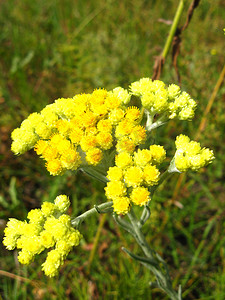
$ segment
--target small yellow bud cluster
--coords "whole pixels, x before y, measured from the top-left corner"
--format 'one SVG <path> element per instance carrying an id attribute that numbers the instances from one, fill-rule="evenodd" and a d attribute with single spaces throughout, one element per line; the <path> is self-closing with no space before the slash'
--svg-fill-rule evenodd
<path id="1" fill-rule="evenodd" d="M 116 146 L 117 152 L 121 152 L 125 151 L 126 152 L 133 153 L 135 149 L 135 147 L 145 142 L 146 138 L 146 131 L 144 127 L 140 125 L 139 124 L 142 118 L 142 116 L 140 110 L 136 107 L 128 107 L 125 112 L 124 117 L 118 124 L 115 129 L 115 136 L 117 140 L 117 142 Z"/>
<path id="2" fill-rule="evenodd" d="M 181 92 L 179 86 L 172 84 L 167 87 L 162 81 L 157 80 L 153 81 L 149 78 L 143 78 L 131 84 L 130 89 L 132 94 L 141 97 L 141 101 L 144 108 L 150 112 L 153 116 L 155 114 L 166 113 L 171 120 L 176 117 L 181 120 L 191 120 L 194 116 L 194 112 L 196 108 L 196 102 L 185 92 Z"/>
<path id="3" fill-rule="evenodd" d="M 201 148 L 200 143 L 194 141 L 190 141 L 189 137 L 186 136 L 181 134 L 182 135 L 177 136 L 175 143 L 177 149 L 175 155 L 175 163 L 176 167 L 179 171 L 184 172 L 190 169 L 194 171 L 198 171 L 201 168 L 211 163 L 214 158 L 214 156 L 213 151 L 207 148 Z"/>
<path id="4" fill-rule="evenodd" d="M 138 150 L 131 155 L 128 151 L 120 152 L 115 158 L 115 166 L 109 168 L 107 175 L 108 181 L 105 191 L 107 198 L 113 201 L 113 205 L 114 211 L 118 214 L 125 214 L 129 211 L 131 203 L 132 202 L 137 205 L 142 206 L 146 204 L 151 200 L 148 188 L 150 186 L 157 185 L 160 173 L 156 165 L 160 164 L 165 159 L 166 153 L 163 147 L 158 145 L 153 145 L 148 149 Z"/>
<path id="5" fill-rule="evenodd" d="M 59 267 L 62 265 L 65 259 L 74 246 L 79 245 L 80 238 L 82 237 L 78 230 L 74 229 L 71 225 L 71 220 L 69 216 L 63 213 L 68 209 L 70 202 L 68 197 L 64 195 L 60 195 L 55 199 L 54 203 L 46 202 L 42 204 L 41 209 L 34 209 L 29 212 L 27 217 L 29 221 L 20 221 L 16 219 L 10 219 L 5 230 L 5 236 L 3 240 L 3 243 L 9 251 L 15 248 L 20 249 L 18 256 L 19 262 L 23 264 L 29 264 L 34 258 L 36 254 L 39 254 L 46 249 L 53 248 L 48 253 L 46 261 L 42 264 L 42 268 L 46 275 L 51 277 L 57 275 Z"/>

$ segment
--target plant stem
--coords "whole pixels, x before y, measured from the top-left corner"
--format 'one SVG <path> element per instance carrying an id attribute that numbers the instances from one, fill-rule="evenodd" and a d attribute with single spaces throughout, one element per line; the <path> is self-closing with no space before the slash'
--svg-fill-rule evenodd
<path id="1" fill-rule="evenodd" d="M 171 46 L 172 42 L 174 36 L 180 19 L 184 6 L 184 0 L 180 0 L 179 5 L 176 12 L 173 22 L 173 23 L 170 29 L 169 35 L 167 39 L 162 53 L 162 57 L 165 59 L 168 53 Z"/>
<path id="2" fill-rule="evenodd" d="M 139 223 L 133 210 L 131 209 L 129 213 L 127 214 L 133 227 L 136 236 L 136 240 L 142 249 L 147 258 L 148 258 L 155 263 L 150 265 L 143 263 L 146 267 L 148 267 L 156 276 L 159 289 L 160 288 L 173 300 L 181 300 L 181 294 L 177 294 L 175 290 L 173 290 L 171 281 L 170 276 L 168 272 L 167 267 L 165 263 L 161 257 L 157 254 L 155 254 L 148 244 L 138 224 Z M 161 271 L 160 262 L 164 265 L 166 274 L 165 274 Z"/>
<path id="3" fill-rule="evenodd" d="M 85 212 L 79 216 L 71 220 L 71 222 L 72 226 L 76 227 L 77 226 L 85 219 L 90 216 L 96 213 L 104 213 L 111 212 L 112 204 L 113 204 L 112 201 L 110 202 L 106 202 L 99 205 Z"/>

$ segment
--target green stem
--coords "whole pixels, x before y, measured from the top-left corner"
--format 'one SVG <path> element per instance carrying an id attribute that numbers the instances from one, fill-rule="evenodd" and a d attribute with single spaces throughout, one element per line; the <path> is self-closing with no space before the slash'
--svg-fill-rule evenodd
<path id="1" fill-rule="evenodd" d="M 71 220 L 71 222 L 72 226 L 76 227 L 77 226 L 85 219 L 90 216 L 96 213 L 103 213 L 112 212 L 112 201 L 110 202 L 106 202 L 99 205 L 89 210 L 77 217 Z"/>
<path id="2" fill-rule="evenodd" d="M 170 276 L 167 270 L 167 265 L 165 268 L 165 274 L 161 271 L 160 262 L 165 266 L 165 263 L 162 258 L 158 259 L 159 255 L 154 255 L 153 251 L 148 244 L 138 224 L 139 223 L 133 210 L 131 209 L 129 213 L 127 214 L 133 227 L 136 236 L 136 240 L 142 249 L 147 258 L 149 258 L 154 264 L 155 265 L 151 264 L 151 266 L 146 263 L 147 264 L 143 264 L 150 269 L 156 276 L 158 284 L 158 287 L 162 289 L 172 300 L 181 300 L 181 292 L 177 293 L 173 290 L 171 282 Z"/>
<path id="3" fill-rule="evenodd" d="M 168 37 L 162 53 L 162 57 L 165 59 L 168 53 L 171 46 L 172 42 L 174 36 L 180 19 L 184 6 L 184 0 L 180 0 L 179 5 L 178 7 L 174 18 L 173 23 L 170 29 L 169 35 Z"/>

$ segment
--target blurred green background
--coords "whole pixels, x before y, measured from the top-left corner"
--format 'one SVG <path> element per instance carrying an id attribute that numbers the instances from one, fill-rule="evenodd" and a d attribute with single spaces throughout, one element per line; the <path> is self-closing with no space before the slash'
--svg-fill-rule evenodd
<path id="1" fill-rule="evenodd" d="M 1 0 L 0 5 L 0 139 L 0 234 L 2 239 L 4 227 L 8 218 L 13 217 L 23 220 L 31 208 L 39 207 L 42 201 L 53 201 L 56 195 L 63 193 L 69 195 L 72 202 L 71 214 L 75 216 L 105 200 L 103 185 L 79 173 L 68 173 L 59 177 L 51 177 L 45 169 L 43 162 L 31 151 L 19 157 L 14 156 L 10 149 L 10 134 L 30 113 L 41 110 L 44 106 L 61 97 L 69 97 L 81 92 L 90 92 L 97 87 L 103 87 L 109 90 L 117 86 L 128 88 L 130 83 L 142 77 L 151 77 L 153 73 L 154 57 L 160 54 L 167 38 L 170 26 L 161 20 L 173 20 L 179 1 L 110 0 L 106 1 L 39 0 L 7 1 Z M 152 247 L 162 255 L 169 265 L 175 288 L 182 283 L 184 299 L 225 299 L 225 236 L 224 231 L 225 217 L 224 154 L 225 150 L 224 135 L 225 87 L 221 86 L 217 93 L 213 106 L 207 117 L 206 127 L 198 139 L 204 146 L 214 150 L 217 159 L 211 165 L 199 173 L 189 173 L 183 181 L 176 175 L 165 183 L 155 195 L 151 205 L 152 217 L 143 228 Z M 6 299 L 169 299 L 158 290 L 149 288 L 149 282 L 155 280 L 151 274 L 120 250 L 123 245 L 135 253 L 139 251 L 132 238 L 116 226 L 109 215 L 103 226 L 99 228 L 99 216 L 95 215 L 82 224 L 83 239 L 81 245 L 71 253 L 57 278 L 49 279 L 42 274 L 41 267 L 45 255 L 41 255 L 30 266 L 21 266 L 16 259 L 16 253 L 10 252 L 0 245 L 0 295 Z M 174 149 L 174 137 L 182 132 L 194 138 L 199 126 L 204 112 L 224 65 L 224 33 L 225 7 L 223 1 L 202 0 L 196 9 L 188 28 L 183 32 L 181 48 L 178 60 L 178 66 L 182 82 L 181 87 L 197 100 L 198 108 L 193 122 L 171 121 L 167 127 L 160 128 L 153 134 L 158 143 L 164 145 L 170 154 Z M 170 52 L 160 79 L 168 83 L 178 83 L 176 73 L 173 67 Z M 90 262 L 90 255 L 97 229 L 101 230 L 94 259 Z M 190 1 L 186 1 L 180 24 L 184 24 Z M 181 184 L 180 190 L 176 189 L 178 180 Z"/>

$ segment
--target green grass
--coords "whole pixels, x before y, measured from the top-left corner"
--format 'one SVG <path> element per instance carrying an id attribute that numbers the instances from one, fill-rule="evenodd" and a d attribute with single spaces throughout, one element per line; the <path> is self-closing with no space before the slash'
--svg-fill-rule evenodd
<path id="1" fill-rule="evenodd" d="M 17 2 L 11 0 L 0 3 L 0 58 L 0 107 L 1 111 L 0 126 L 1 141 L 0 146 L 0 227 L 2 236 L 5 223 L 9 217 L 24 219 L 31 208 L 38 207 L 42 201 L 52 201 L 57 194 L 67 193 L 72 201 L 72 215 L 78 215 L 95 204 L 104 201 L 103 185 L 92 180 L 80 173 L 74 174 L 70 173 L 60 177 L 50 177 L 42 163 L 32 151 L 16 158 L 10 151 L 10 132 L 15 128 L 32 112 L 41 110 L 45 105 L 61 97 L 68 97 L 81 92 L 88 92 L 97 87 L 113 88 L 119 85 L 126 87 L 133 81 L 142 77 L 151 77 L 153 72 L 154 57 L 162 51 L 170 27 L 157 19 L 172 20 L 175 13 L 178 1 L 146 1 L 142 0 L 128 1 L 70 1 L 66 0 L 32 1 L 26 0 Z M 170 203 L 179 176 L 172 177 L 160 188 L 152 202 L 152 217 L 143 228 L 152 247 L 162 255 L 168 263 L 175 288 L 182 282 L 185 299 L 198 299 L 205 300 L 225 298 L 225 243 L 224 224 L 225 193 L 223 169 L 225 146 L 220 142 L 224 140 L 224 105 L 223 100 L 225 89 L 223 85 L 218 92 L 215 102 L 207 119 L 207 125 L 199 140 L 204 146 L 212 148 L 217 156 L 214 163 L 199 173 L 188 173 L 175 200 L 183 205 L 182 209 Z M 30 282 L 0 274 L 0 293 L 4 299 L 168 299 L 157 290 L 149 288 L 149 283 L 154 277 L 120 250 L 123 245 L 135 253 L 140 253 L 132 238 L 114 224 L 112 218 L 108 217 L 102 230 L 96 254 L 89 274 L 87 264 L 99 221 L 98 215 L 92 217 L 82 224 L 83 239 L 81 245 L 70 254 L 58 277 L 54 279 L 46 278 L 41 271 L 42 255 L 30 265 L 25 267 L 18 264 L 13 253 L 0 246 L 0 260 L 1 270 L 29 279 Z M 199 103 L 194 122 L 173 121 L 166 127 L 161 128 L 152 134 L 157 143 L 164 145 L 170 154 L 174 149 L 173 139 L 176 135 L 183 133 L 194 137 L 201 120 L 203 113 L 224 64 L 224 13 L 222 1 L 203 0 L 195 11 L 189 26 L 182 36 L 182 43 L 178 63 L 183 88 Z M 172 66 L 171 57 L 168 56 L 160 79 L 168 83 L 177 83 L 176 74 Z M 186 12 L 191 1 L 187 1 L 184 8 Z M 182 25 L 185 21 L 185 12 L 180 20 Z"/>

